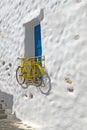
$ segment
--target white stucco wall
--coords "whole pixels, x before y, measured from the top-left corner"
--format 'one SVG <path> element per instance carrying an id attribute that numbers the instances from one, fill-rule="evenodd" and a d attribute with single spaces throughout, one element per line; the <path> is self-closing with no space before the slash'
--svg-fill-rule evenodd
<path id="1" fill-rule="evenodd" d="M 86 101 L 87 95 L 87 0 L 80 1 L 80 0 L 38 0 L 37 1 L 31 0 L 0 0 L 0 70 L 1 68 L 0 75 L 0 89 L 3 91 L 13 95 L 14 99 L 13 106 L 13 112 L 15 112 L 18 118 L 22 119 L 22 120 L 31 124 L 39 130 L 74 130 L 72 129 L 79 130 L 87 130 L 87 105 Z M 24 56 L 24 43 L 25 33 L 24 29 L 23 24 L 39 16 L 39 14 L 42 7 L 44 10 L 44 18 L 42 22 L 41 20 L 42 39 L 43 53 L 46 57 L 46 63 L 47 69 L 51 79 L 52 90 L 48 96 L 43 94 L 37 89 L 33 86 L 30 86 L 26 89 L 21 88 L 18 84 L 16 80 L 15 73 L 17 67 L 19 63 L 16 58 Z M 33 95 L 33 98 L 28 97 L 30 91 Z M 11 63 L 13 67 L 9 67 L 9 63 Z M 72 90 L 73 88 L 73 92 L 68 92 Z M 70 83 L 66 80 L 69 79 Z M 6 63 L 3 65 L 3 61 Z M 25 96 L 27 92 L 27 97 Z"/>

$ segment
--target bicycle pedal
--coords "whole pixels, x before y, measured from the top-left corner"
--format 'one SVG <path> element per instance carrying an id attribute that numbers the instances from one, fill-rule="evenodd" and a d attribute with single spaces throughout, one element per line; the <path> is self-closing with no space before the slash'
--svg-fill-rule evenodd
<path id="1" fill-rule="evenodd" d="M 32 82 L 31 81 L 27 81 L 24 83 L 32 85 Z"/>
<path id="2" fill-rule="evenodd" d="M 27 74 L 27 72 L 23 72 L 23 74 Z"/>
<path id="3" fill-rule="evenodd" d="M 21 77 L 24 75 L 22 74 L 23 75 L 18 75 Z"/>
<path id="4" fill-rule="evenodd" d="M 32 81 L 30 80 L 27 81 L 30 83 L 32 83 Z"/>
<path id="5" fill-rule="evenodd" d="M 33 83 L 32 82 L 29 78 L 28 80 L 27 78 L 26 83 L 31 83 L 29 82 Z"/>

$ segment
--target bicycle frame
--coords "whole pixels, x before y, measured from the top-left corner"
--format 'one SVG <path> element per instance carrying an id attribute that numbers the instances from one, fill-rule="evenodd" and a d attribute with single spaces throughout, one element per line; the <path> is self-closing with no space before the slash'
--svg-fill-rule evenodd
<path id="1" fill-rule="evenodd" d="M 41 76 L 44 76 L 44 70 L 42 66 L 40 61 L 37 60 L 37 57 L 33 58 L 35 57 L 30 57 L 32 58 L 17 58 L 21 60 L 21 65 L 19 66 L 22 70 L 23 71 L 23 75 L 20 75 L 21 78 L 22 76 L 26 79 L 27 78 L 31 79 L 39 76 L 36 74 L 37 69 L 36 71 L 36 67 L 38 67 L 41 73 Z M 28 71 L 27 67 L 28 65 L 29 69 Z M 39 58 L 41 58 L 40 56 Z"/>
<path id="2" fill-rule="evenodd" d="M 46 71 L 44 61 L 45 61 L 45 57 L 43 55 L 42 57 L 38 57 L 22 58 L 17 58 L 21 60 L 21 64 L 17 67 L 16 72 L 16 79 L 19 84 L 24 88 L 26 88 L 26 86 L 31 85 L 35 85 L 33 86 L 38 87 L 41 92 L 41 93 L 46 94 L 48 94 L 51 88 L 50 79 L 50 78 L 47 72 Z M 25 84 L 27 85 L 24 85 Z"/>

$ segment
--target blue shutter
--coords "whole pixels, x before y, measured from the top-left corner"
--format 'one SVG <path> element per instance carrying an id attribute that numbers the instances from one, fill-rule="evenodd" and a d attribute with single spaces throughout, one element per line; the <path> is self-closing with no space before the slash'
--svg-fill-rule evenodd
<path id="1" fill-rule="evenodd" d="M 42 52 L 41 39 L 41 30 L 40 23 L 38 26 L 37 24 L 34 28 L 34 34 L 35 48 L 35 56 L 42 56 Z"/>

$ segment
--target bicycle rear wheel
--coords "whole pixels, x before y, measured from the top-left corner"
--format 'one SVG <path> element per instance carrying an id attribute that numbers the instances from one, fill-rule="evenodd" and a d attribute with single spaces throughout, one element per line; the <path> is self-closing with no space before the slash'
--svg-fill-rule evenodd
<path id="1" fill-rule="evenodd" d="M 25 80 L 25 78 L 23 76 L 23 72 L 21 68 L 22 67 L 18 67 L 16 71 L 16 77 L 17 81 L 20 85 L 24 84 Z"/>
<path id="2" fill-rule="evenodd" d="M 34 70 L 33 75 L 32 81 L 33 85 L 35 85 L 37 87 L 41 86 L 42 82 L 42 75 L 38 66 L 37 65 L 33 66 L 36 68 L 34 68 L 35 72 Z"/>

